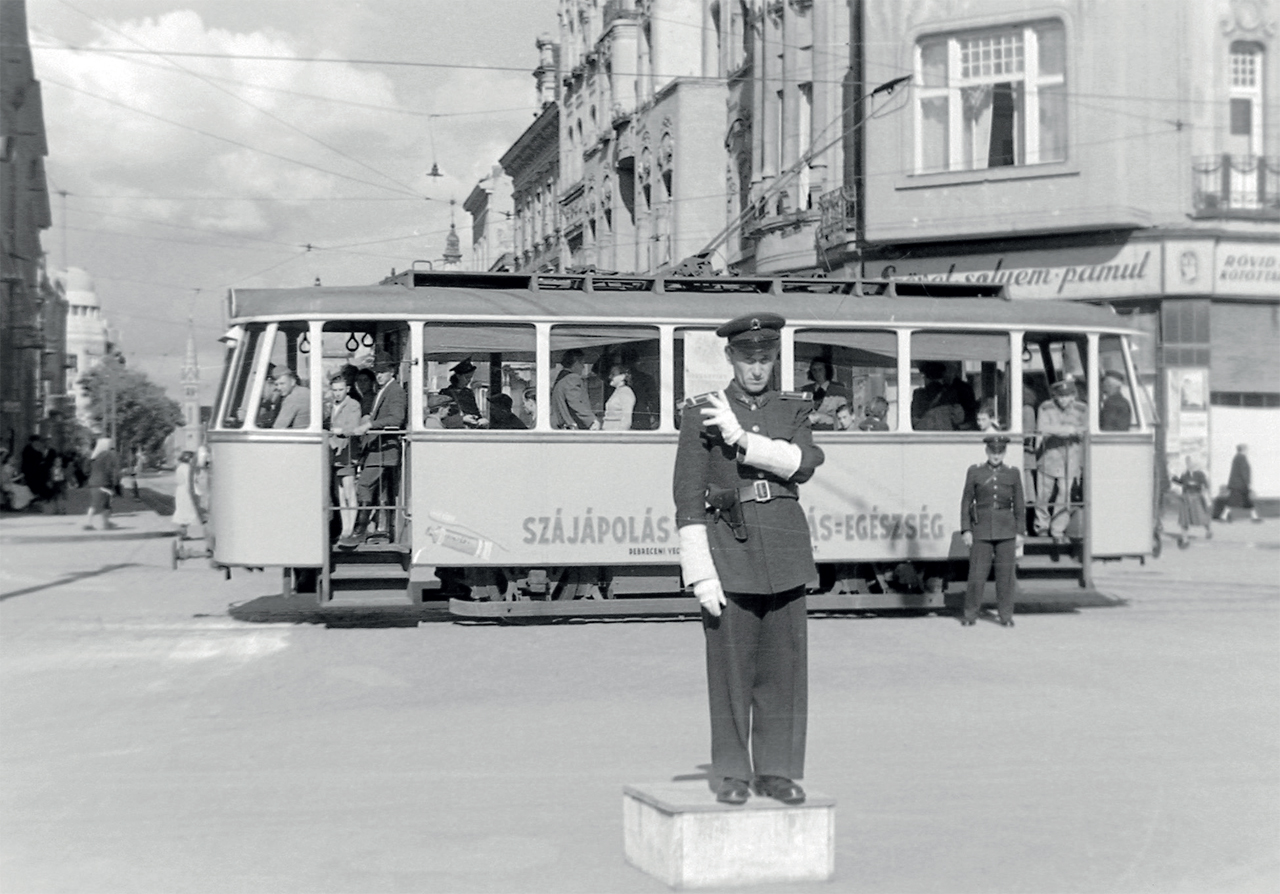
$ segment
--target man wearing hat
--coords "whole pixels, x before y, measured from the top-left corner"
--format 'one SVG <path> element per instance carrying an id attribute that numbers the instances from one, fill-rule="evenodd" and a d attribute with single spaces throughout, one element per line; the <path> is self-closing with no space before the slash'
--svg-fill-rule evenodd
<path id="1" fill-rule="evenodd" d="M 974 625 L 981 605 L 985 583 L 994 561 L 999 620 L 1001 625 L 1011 627 L 1015 592 L 1016 550 L 1026 519 L 1024 494 L 1020 472 L 1003 464 L 1009 438 L 1003 435 L 989 435 L 985 439 L 987 462 L 969 467 L 963 489 L 961 507 L 961 528 L 965 545 L 970 548 L 969 573 L 962 622 L 966 626 Z"/>
<path id="2" fill-rule="evenodd" d="M 440 393 L 452 397 L 458 405 L 463 423 L 469 427 L 478 427 L 484 424 L 474 393 L 469 385 L 477 368 L 468 357 L 452 367 L 449 386 L 442 389 Z"/>
<path id="3" fill-rule="evenodd" d="M 719 802 L 741 805 L 754 793 L 792 804 L 804 802 L 805 794 L 796 780 L 803 776 L 807 717 L 807 626 L 805 584 L 817 577 L 807 519 L 798 502 L 798 485 L 810 478 L 825 456 L 813 443 L 808 416 L 813 406 L 804 393 L 771 390 L 784 319 L 773 313 L 754 313 L 731 320 L 715 332 L 728 340 L 726 354 L 734 373 L 726 389 L 685 402 L 673 480 L 684 582 L 692 587 L 703 609 L 711 728 L 712 774 Z"/>
<path id="4" fill-rule="evenodd" d="M 1037 431 L 1042 439 L 1036 501 L 1036 533 L 1041 536 L 1051 535 L 1058 544 L 1067 542 L 1066 531 L 1070 516 L 1070 495 L 1074 485 L 1079 482 L 1082 474 L 1082 445 L 1087 423 L 1087 406 L 1077 399 L 1074 383 L 1064 379 L 1051 385 L 1052 398 L 1040 404 L 1037 416 Z"/>
<path id="5" fill-rule="evenodd" d="M 1107 370 L 1102 381 L 1103 396 L 1099 410 L 1099 429 L 1103 431 L 1129 431 L 1132 417 L 1131 405 L 1123 393 L 1126 381 L 1124 374 L 1116 370 Z"/>
<path id="6" fill-rule="evenodd" d="M 379 354 L 375 359 L 373 369 L 378 387 L 368 419 L 356 431 L 365 435 L 363 461 L 357 484 L 357 498 L 361 506 L 383 505 L 395 502 L 400 454 L 399 435 L 379 433 L 389 430 L 404 430 L 407 418 L 407 399 L 403 387 L 394 379 L 399 365 L 386 354 Z M 355 539 L 362 540 L 367 532 L 371 509 L 361 509 L 357 517 Z M 389 524 L 385 529 L 388 536 L 393 536 Z"/>

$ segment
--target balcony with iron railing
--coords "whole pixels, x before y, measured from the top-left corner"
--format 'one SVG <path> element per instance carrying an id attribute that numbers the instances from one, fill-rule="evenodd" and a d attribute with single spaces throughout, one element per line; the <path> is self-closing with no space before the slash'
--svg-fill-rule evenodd
<path id="1" fill-rule="evenodd" d="M 1193 201 L 1196 218 L 1226 218 L 1280 220 L 1280 156 L 1235 155 L 1223 154 L 1193 158 Z"/>
<path id="2" fill-rule="evenodd" d="M 819 219 L 815 234 L 817 246 L 821 252 L 841 247 L 849 241 L 849 235 L 856 227 L 856 191 L 852 187 L 844 186 L 821 195 L 818 199 Z"/>

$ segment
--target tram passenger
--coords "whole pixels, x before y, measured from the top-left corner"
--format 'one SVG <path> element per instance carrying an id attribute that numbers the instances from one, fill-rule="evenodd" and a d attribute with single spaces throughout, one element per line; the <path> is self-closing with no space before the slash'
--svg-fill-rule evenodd
<path id="1" fill-rule="evenodd" d="M 1123 393 L 1126 381 L 1123 374 L 1115 370 L 1109 370 L 1105 373 L 1102 383 L 1103 398 L 1099 410 L 1099 429 L 1103 431 L 1129 431 L 1132 417 L 1131 405 Z"/>
<path id="2" fill-rule="evenodd" d="M 1037 430 L 1042 440 L 1038 468 L 1035 531 L 1040 536 L 1051 535 L 1058 544 L 1067 542 L 1066 531 L 1070 516 L 1071 493 L 1080 482 L 1083 470 L 1082 441 L 1087 422 L 1087 406 L 1076 398 L 1076 389 L 1070 380 L 1060 380 L 1051 386 L 1052 399 L 1042 403 L 1037 414 Z"/>
<path id="3" fill-rule="evenodd" d="M 332 402 L 328 427 L 332 434 L 330 442 L 341 524 L 338 546 L 347 549 L 359 545 L 355 535 L 355 527 L 358 503 L 356 493 L 356 458 L 353 438 L 364 421 L 359 401 L 350 393 L 350 385 L 346 376 L 340 373 L 331 379 Z"/>
<path id="4" fill-rule="evenodd" d="M 637 402 L 636 394 L 631 386 L 632 378 L 631 372 L 628 368 L 614 364 L 609 371 L 609 384 L 613 390 L 606 402 L 602 429 L 608 431 L 623 431 L 632 429 L 633 412 Z"/>
<path id="5" fill-rule="evenodd" d="M 458 406 L 462 421 L 468 427 L 481 427 L 487 424 L 478 407 L 474 392 L 469 385 L 477 368 L 467 357 L 463 360 L 451 368 L 450 385 L 440 391 L 441 393 L 452 397 Z"/>
<path id="6" fill-rule="evenodd" d="M 373 369 L 379 389 L 368 417 L 357 429 L 357 433 L 364 434 L 364 448 L 363 463 L 357 482 L 357 496 L 361 507 L 381 506 L 393 502 L 397 492 L 400 449 L 398 434 L 386 434 L 382 432 L 403 430 L 407 419 L 407 398 L 401 385 L 394 379 L 399 365 L 386 355 L 379 355 L 375 361 Z M 384 511 L 363 508 L 358 511 L 354 536 L 358 542 L 368 535 L 371 511 L 383 517 Z M 389 524 L 377 526 L 376 530 L 390 537 L 395 534 Z"/>
<path id="7" fill-rule="evenodd" d="M 915 431 L 950 431 L 960 429 L 965 421 L 965 409 L 956 390 L 947 382 L 947 365 L 939 361 L 923 361 L 917 365 L 926 383 L 913 392 L 911 407 L 912 424 Z"/>
<path id="8" fill-rule="evenodd" d="M 353 383 L 353 396 L 360 402 L 362 415 L 368 415 L 372 410 L 374 401 L 379 390 L 375 375 L 368 367 L 362 367 L 354 370 Z"/>
<path id="9" fill-rule="evenodd" d="M 964 626 L 974 626 L 981 605 L 985 583 L 994 561 L 999 621 L 1002 626 L 1014 626 L 1013 613 L 1016 582 L 1016 554 L 1026 516 L 1020 472 L 1002 464 L 1009 440 L 1006 436 L 991 433 L 985 439 L 987 462 L 969 467 L 962 492 L 961 525 L 965 546 L 970 548 L 969 573 L 962 620 Z"/>
<path id="10" fill-rule="evenodd" d="M 550 413 L 552 428 L 559 430 L 597 430 L 601 427 L 592 409 L 584 378 L 585 363 L 582 350 L 570 348 L 563 356 L 560 362 L 561 369 L 557 375 L 552 388 Z"/>
<path id="11" fill-rule="evenodd" d="M 490 397 L 490 411 L 489 428 L 497 430 L 522 430 L 527 429 L 526 424 L 513 412 L 513 402 L 511 396 L 504 393 L 500 393 Z"/>
<path id="12" fill-rule="evenodd" d="M 657 384 L 653 378 L 639 368 L 639 360 L 635 350 L 630 348 L 621 350 L 619 364 L 629 371 L 631 380 L 629 384 L 635 395 L 635 404 L 632 415 L 631 430 L 650 430 L 658 428 L 659 416 L 659 397 Z"/>
<path id="13" fill-rule="evenodd" d="M 829 359 L 817 357 L 811 361 L 808 374 L 812 387 L 806 388 L 812 395 L 813 409 L 809 417 L 813 430 L 834 430 L 836 410 L 842 403 L 847 404 L 851 399 L 848 388 L 833 379 L 833 367 Z"/>
<path id="14" fill-rule="evenodd" d="M 260 429 L 266 429 L 274 427 L 274 423 L 279 414 L 282 398 L 275 381 L 277 368 L 273 367 L 268 371 L 267 378 L 264 384 L 262 397 L 256 417 L 256 426 Z"/>
<path id="15" fill-rule="evenodd" d="M 976 415 L 976 424 L 978 431 L 989 433 L 1001 431 L 997 420 L 997 414 L 994 401 L 990 399 L 984 399 L 979 406 Z"/>
<path id="16" fill-rule="evenodd" d="M 858 425 L 858 429 L 862 431 L 890 431 L 889 426 L 886 421 L 889 405 L 887 400 L 882 396 L 877 396 L 872 401 L 867 410 L 864 418 Z"/>
<path id="17" fill-rule="evenodd" d="M 807 520 L 798 502 L 798 485 L 810 479 L 825 456 L 813 443 L 808 415 L 813 406 L 804 393 L 770 391 L 784 319 L 769 312 L 736 317 L 715 331 L 729 340 L 725 351 L 733 370 L 733 380 L 705 406 L 684 408 L 673 478 L 683 575 L 703 606 L 711 732 L 712 777 L 717 781 L 717 801 L 742 805 L 753 791 L 789 804 L 803 803 L 806 794 L 796 780 L 803 776 L 807 715 L 807 640 L 805 583 L 817 577 Z"/>
<path id="18" fill-rule="evenodd" d="M 310 427 L 310 412 L 311 402 L 309 389 L 299 384 L 296 374 L 286 367 L 279 367 L 276 372 L 275 382 L 277 391 L 282 395 L 279 410 L 272 424 L 273 429 L 304 429 Z"/>
<path id="19" fill-rule="evenodd" d="M 856 422 L 852 408 L 847 403 L 843 403 L 837 408 L 836 413 L 835 430 L 840 431 L 851 431 L 857 428 Z"/>
<path id="20" fill-rule="evenodd" d="M 529 428 L 536 428 L 537 418 L 537 411 L 536 388 L 530 385 L 523 393 L 522 398 L 522 414 Z"/>

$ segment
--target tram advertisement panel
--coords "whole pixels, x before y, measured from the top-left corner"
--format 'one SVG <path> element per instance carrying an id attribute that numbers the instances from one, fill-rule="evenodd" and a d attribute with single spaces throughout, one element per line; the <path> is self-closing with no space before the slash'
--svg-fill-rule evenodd
<path id="1" fill-rule="evenodd" d="M 421 441 L 414 443 L 414 563 L 424 565 L 474 565 L 525 566 L 675 564 L 680 560 L 671 489 L 675 442 L 622 441 L 601 433 L 595 441 Z M 981 459 L 981 444 L 910 444 L 897 440 L 858 444 L 848 439 L 822 443 L 828 460 L 800 490 L 818 561 L 882 561 L 943 558 L 966 555 L 959 537 L 959 498 L 968 464 Z"/>

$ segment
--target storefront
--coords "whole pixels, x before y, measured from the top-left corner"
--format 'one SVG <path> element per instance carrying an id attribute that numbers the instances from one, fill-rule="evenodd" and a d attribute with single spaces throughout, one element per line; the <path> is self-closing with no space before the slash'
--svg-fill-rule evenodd
<path id="1" fill-rule="evenodd" d="M 1182 472 L 1189 460 L 1203 464 L 1215 489 L 1224 485 L 1237 444 L 1248 443 L 1255 491 L 1262 500 L 1280 500 L 1280 302 L 1280 239 L 1270 233 L 1266 239 L 1192 233 L 1182 236 L 1151 236 L 1144 234 L 1072 242 L 1060 235 L 1040 248 L 947 255 L 945 246 L 936 244 L 863 260 L 866 277 L 921 278 L 938 281 L 1003 283 L 1015 299 L 1072 300 L 1109 304 L 1150 336 L 1136 351 L 1141 382 L 1163 421 L 1165 466 L 1172 475 Z"/>

